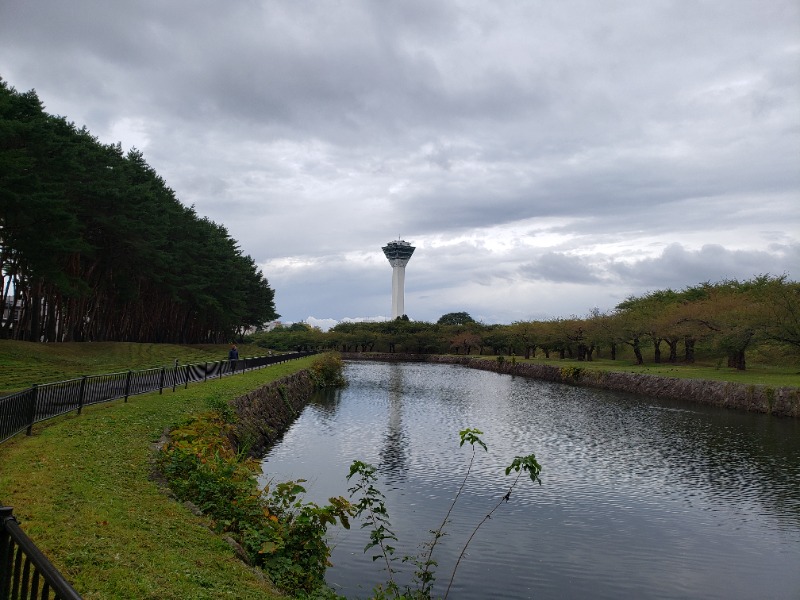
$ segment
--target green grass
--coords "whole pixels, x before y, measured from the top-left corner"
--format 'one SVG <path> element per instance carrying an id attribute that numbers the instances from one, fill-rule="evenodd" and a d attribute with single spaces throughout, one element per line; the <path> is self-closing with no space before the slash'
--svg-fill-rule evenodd
<path id="1" fill-rule="evenodd" d="M 800 368 L 795 365 L 774 366 L 759 364 L 750 365 L 744 372 L 715 363 L 714 364 L 698 362 L 692 365 L 680 363 L 646 363 L 638 366 L 633 360 L 624 359 L 612 360 L 603 358 L 590 361 L 579 361 L 572 359 L 546 359 L 542 356 L 527 360 L 521 357 L 514 357 L 518 363 L 525 363 L 549 365 L 558 367 L 571 366 L 579 366 L 583 369 L 594 370 L 637 373 L 658 376 L 701 380 L 726 381 L 752 385 L 764 384 L 774 387 L 800 387 Z M 495 356 L 481 356 L 473 355 L 473 357 L 488 360 L 498 360 Z M 510 356 L 505 358 L 506 362 L 511 360 Z"/>
<path id="2" fill-rule="evenodd" d="M 0 395 L 27 388 L 32 385 L 64 380 L 87 375 L 110 373 L 131 369 L 135 370 L 174 365 L 176 359 L 182 364 L 227 360 L 229 345 L 200 345 L 146 344 L 113 342 L 95 343 L 59 343 L 47 344 L 6 340 L 0 340 Z M 239 345 L 241 358 L 264 355 L 264 350 L 256 346 Z"/>
<path id="3" fill-rule="evenodd" d="M 227 544 L 209 530 L 203 519 L 192 515 L 182 504 L 168 498 L 151 478 L 153 446 L 165 430 L 208 408 L 221 399 L 228 399 L 308 366 L 314 358 L 307 358 L 219 380 L 211 380 L 161 395 L 154 393 L 86 408 L 80 417 L 73 413 L 36 426 L 32 437 L 20 434 L 0 446 L 0 502 L 11 507 L 27 533 L 86 599 L 266 599 L 279 597 L 270 584 L 239 561 Z"/>

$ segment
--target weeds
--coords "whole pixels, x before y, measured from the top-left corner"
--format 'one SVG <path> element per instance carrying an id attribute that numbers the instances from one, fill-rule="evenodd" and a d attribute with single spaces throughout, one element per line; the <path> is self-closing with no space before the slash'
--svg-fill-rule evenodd
<path id="1" fill-rule="evenodd" d="M 212 519 L 216 530 L 230 535 L 243 547 L 252 563 L 263 568 L 270 576 L 274 583 L 285 590 L 300 590 L 311 593 L 324 586 L 324 575 L 330 552 L 325 540 L 326 527 L 340 522 L 347 529 L 352 508 L 349 501 L 342 497 L 329 499 L 329 504 L 324 506 L 302 501 L 301 496 L 305 491 L 301 480 L 272 484 L 260 491 L 256 481 L 257 462 L 235 449 L 228 436 L 232 427 L 219 411 L 212 411 L 203 414 L 171 432 L 171 440 L 162 450 L 158 460 L 160 469 L 178 498 L 191 501 Z"/>

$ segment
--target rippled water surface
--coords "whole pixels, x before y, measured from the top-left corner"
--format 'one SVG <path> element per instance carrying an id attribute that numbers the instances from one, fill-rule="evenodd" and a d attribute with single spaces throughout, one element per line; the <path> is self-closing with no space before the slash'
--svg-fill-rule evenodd
<path id="1" fill-rule="evenodd" d="M 534 381 L 450 365 L 353 363 L 347 365 L 349 388 L 317 397 L 263 461 L 264 479 L 306 478 L 310 500 L 322 502 L 331 495 L 347 495 L 346 473 L 355 458 L 378 466 L 391 520 L 399 540 L 396 556 L 417 555 L 430 530 L 438 527 L 464 477 L 471 453 L 469 446 L 459 448 L 458 430 L 473 426 L 482 430 L 489 452 L 480 452 L 435 556 L 439 563 L 434 595 L 443 596 L 459 552 L 474 527 L 505 493 L 512 477 L 503 472 L 515 455 L 535 453 L 543 468 L 541 486 L 522 479 L 510 499 L 478 532 L 458 570 L 450 595 L 451 599 L 524 598 L 800 599 L 800 426 L 793 420 Z M 375 584 L 387 581 L 379 563 L 363 553 L 369 534 L 355 526 L 351 530 L 337 529 L 330 534 L 335 547 L 327 582 L 348 598 L 367 597 Z M 412 566 L 398 563 L 401 583 L 410 581 Z"/>

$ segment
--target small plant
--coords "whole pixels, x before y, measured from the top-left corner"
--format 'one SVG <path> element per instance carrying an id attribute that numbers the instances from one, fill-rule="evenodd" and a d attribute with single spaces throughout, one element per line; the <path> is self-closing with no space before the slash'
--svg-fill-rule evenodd
<path id="1" fill-rule="evenodd" d="M 377 479 L 375 466 L 356 460 L 351 465 L 347 478 L 349 482 L 354 476 L 358 476 L 355 485 L 348 490 L 351 496 L 360 494 L 360 499 L 353 505 L 355 516 L 365 516 L 361 528 L 370 528 L 370 540 L 364 549 L 365 554 L 371 548 L 379 547 L 380 552 L 372 557 L 373 562 L 382 558 L 389 578 L 386 590 L 375 590 L 391 594 L 390 598 L 398 596 L 399 588 L 394 580 L 394 570 L 392 564 L 396 559 L 393 555 L 396 549 L 389 543 L 398 539 L 390 528 L 389 516 L 385 504 L 385 496 L 373 485 Z"/>
<path id="2" fill-rule="evenodd" d="M 314 591 L 322 586 L 330 552 L 325 537 L 327 527 L 340 522 L 345 528 L 349 528 L 349 516 L 352 511 L 349 501 L 341 497 L 329 499 L 330 504 L 321 507 L 311 502 L 306 503 L 299 497 L 307 491 L 302 485 L 304 480 L 277 483 L 264 489 L 269 513 L 265 527 L 248 531 L 244 537 L 248 547 L 256 548 L 259 555 L 259 564 L 276 579 L 276 583 L 286 590 L 300 589 L 306 591 Z"/>
<path id="3" fill-rule="evenodd" d="M 462 548 L 451 576 L 444 598 L 448 597 L 456 573 L 470 543 L 480 528 L 497 510 L 504 502 L 508 502 L 514 489 L 523 473 L 527 473 L 533 482 L 538 482 L 541 486 L 541 480 L 538 475 L 541 471 L 541 467 L 535 458 L 534 453 L 526 456 L 517 456 L 505 470 L 506 477 L 513 471 L 518 472 L 516 477 L 506 493 L 497 503 L 487 515 L 479 522 Z"/>
<path id="4" fill-rule="evenodd" d="M 318 357 L 310 367 L 310 374 L 315 383 L 319 387 L 342 387 L 346 386 L 346 380 L 344 376 L 344 364 L 339 354 L 332 352 L 328 352 Z"/>
<path id="5" fill-rule="evenodd" d="M 775 392 L 774 388 L 768 386 L 764 388 L 764 393 L 767 404 L 768 413 L 771 414 L 773 410 L 775 402 Z"/>
<path id="6" fill-rule="evenodd" d="M 414 578 L 416 589 L 407 586 L 402 590 L 395 579 L 395 548 L 390 543 L 398 541 L 392 530 L 384 495 L 375 487 L 376 467 L 358 460 L 352 463 L 347 479 L 358 476 L 357 483 L 349 489 L 351 498 L 358 493 L 361 497 L 354 505 L 355 515 L 365 517 L 361 528 L 370 528 L 370 541 L 364 548 L 365 553 L 375 547 L 380 551 L 372 556 L 373 561 L 382 559 L 389 578 L 386 585 L 375 588 L 373 598 L 377 600 L 390 599 L 430 599 L 435 578 L 435 568 L 439 565 L 433 557 L 437 542 L 445 535 L 444 531 L 451 514 L 463 491 L 475 461 L 476 445 L 488 451 L 487 447 L 480 437 L 484 432 L 473 428 L 468 428 L 459 432 L 461 446 L 467 443 L 471 446 L 472 454 L 466 473 L 440 526 L 430 532 L 433 537 L 424 545 L 427 549 L 422 555 L 414 557 L 405 556 L 401 562 L 412 562 L 416 567 Z M 477 524 L 464 544 L 452 572 L 444 598 L 448 596 L 458 568 L 471 542 L 479 530 L 504 503 L 509 501 L 512 493 L 523 474 L 527 474 L 532 481 L 540 484 L 541 465 L 537 462 L 534 454 L 517 456 L 505 470 L 506 477 L 513 472 L 517 474 L 511 485 L 486 516 Z"/>
<path id="7" fill-rule="evenodd" d="M 284 404 L 294 416 L 297 416 L 297 412 L 292 405 L 289 399 L 289 395 L 287 387 L 284 385 L 278 385 L 277 390 L 279 395 Z"/>
<path id="8" fill-rule="evenodd" d="M 567 366 L 560 368 L 560 372 L 561 380 L 566 382 L 570 380 L 574 381 L 578 381 L 582 377 L 584 373 L 584 369 L 580 367 Z"/>

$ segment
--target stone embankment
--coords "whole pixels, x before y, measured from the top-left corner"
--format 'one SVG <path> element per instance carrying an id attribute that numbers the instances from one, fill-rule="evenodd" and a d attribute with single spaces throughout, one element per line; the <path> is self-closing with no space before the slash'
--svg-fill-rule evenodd
<path id="1" fill-rule="evenodd" d="M 259 457 L 278 439 L 300 413 L 317 388 L 308 371 L 300 371 L 259 388 L 233 400 L 231 404 L 238 417 L 232 437 L 237 447 L 247 451 L 250 456 Z"/>
<path id="2" fill-rule="evenodd" d="M 503 361 L 466 356 L 400 354 L 396 353 L 343 353 L 342 358 L 348 360 L 371 360 L 397 362 L 431 362 L 463 365 L 467 367 L 560 383 L 642 394 L 656 398 L 684 400 L 723 407 L 766 413 L 778 416 L 800 417 L 800 389 L 795 387 L 772 387 L 764 385 L 752 385 L 715 381 L 682 379 L 654 375 L 587 369 L 572 362 L 563 367 L 526 363 L 515 363 L 507 359 Z"/>

